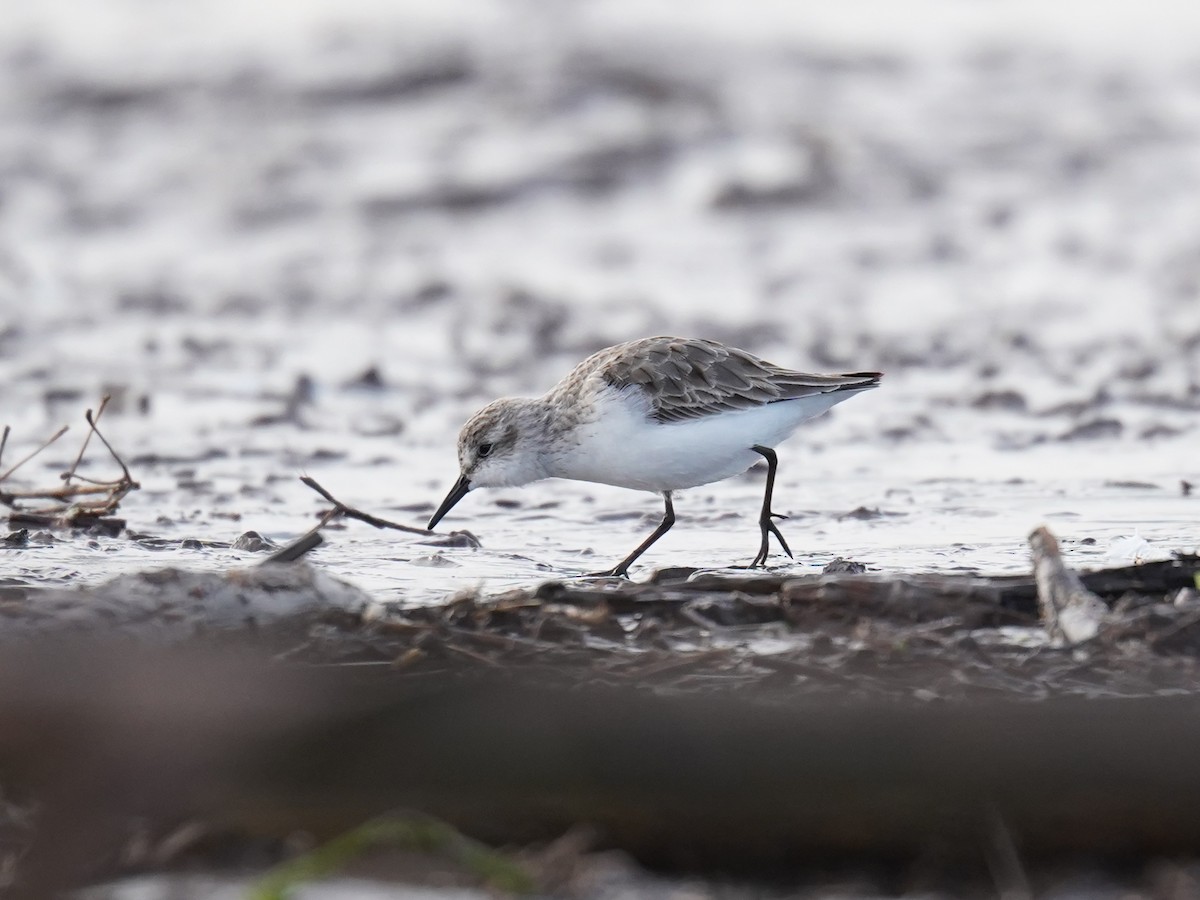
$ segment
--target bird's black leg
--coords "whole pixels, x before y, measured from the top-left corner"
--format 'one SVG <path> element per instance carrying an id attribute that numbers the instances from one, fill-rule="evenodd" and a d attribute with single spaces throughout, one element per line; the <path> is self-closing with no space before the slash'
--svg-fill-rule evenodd
<path id="1" fill-rule="evenodd" d="M 670 529 L 675 521 L 671 492 L 662 492 L 665 503 L 665 511 L 663 519 L 657 527 L 638 547 L 613 569 L 598 573 L 592 573 L 596 577 L 626 577 L 629 566 Z"/>
<path id="2" fill-rule="evenodd" d="M 782 519 L 787 517 L 772 512 L 771 505 L 777 465 L 777 456 L 771 448 L 755 444 L 751 449 L 763 456 L 767 461 L 768 469 L 763 504 L 759 522 L 761 533 L 761 544 L 758 554 L 750 565 L 751 568 L 765 566 L 769 553 L 769 538 L 771 534 L 775 535 L 787 555 L 792 558 L 792 553 L 786 541 L 774 522 L 774 518 Z"/>

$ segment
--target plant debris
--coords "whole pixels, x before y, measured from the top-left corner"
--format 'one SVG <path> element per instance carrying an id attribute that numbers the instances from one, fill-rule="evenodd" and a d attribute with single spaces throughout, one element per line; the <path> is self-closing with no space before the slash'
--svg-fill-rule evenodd
<path id="1" fill-rule="evenodd" d="M 112 535 L 120 533 L 125 527 L 125 520 L 114 516 L 123 497 L 140 486 L 133 478 L 127 466 L 98 428 L 98 423 L 110 401 L 110 395 L 105 395 L 95 413 L 89 408 L 85 414 L 88 429 L 76 458 L 68 470 L 60 475 L 61 484 L 52 488 L 32 489 L 8 489 L 4 485 L 16 471 L 58 440 L 69 430 L 65 425 L 38 447 L 0 474 L 0 503 L 12 509 L 7 520 L 15 528 L 69 528 L 96 531 Z M 84 458 L 93 434 L 102 443 L 121 470 L 120 477 L 107 481 L 95 480 L 78 474 L 78 469 Z M 6 426 L 0 439 L 0 460 L 11 430 Z M 51 505 L 39 505 L 37 501 L 50 501 Z"/>
<path id="2" fill-rule="evenodd" d="M 333 505 L 331 509 L 321 515 L 320 520 L 310 531 L 268 557 L 263 563 L 277 563 L 292 562 L 324 543 L 319 530 L 339 518 L 348 518 L 358 520 L 377 528 L 395 530 L 410 534 L 451 541 L 441 546 L 468 547 L 481 547 L 477 538 L 468 531 L 454 531 L 446 536 L 424 529 L 380 518 L 343 503 L 310 476 L 301 476 L 300 481 L 319 494 Z"/>

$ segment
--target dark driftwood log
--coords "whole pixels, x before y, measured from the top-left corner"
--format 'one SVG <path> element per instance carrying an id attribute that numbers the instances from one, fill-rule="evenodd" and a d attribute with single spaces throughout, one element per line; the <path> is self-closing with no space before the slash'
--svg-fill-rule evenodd
<path id="1" fill-rule="evenodd" d="M 0 768 L 6 784 L 32 790 L 41 802 L 37 838 L 25 870 L 32 896 L 96 876 L 131 813 L 166 824 L 190 816 L 256 834 L 307 831 L 324 838 L 399 806 L 443 817 L 472 836 L 500 844 L 554 836 L 580 821 L 598 825 L 606 843 L 624 848 L 647 863 L 711 870 L 803 865 L 805 860 L 911 858 L 932 848 L 951 857 L 978 860 L 1000 820 L 1028 855 L 1086 852 L 1167 855 L 1200 852 L 1200 769 L 1193 758 L 1200 743 L 1200 697 L 922 705 L 896 702 L 755 704 L 739 693 L 666 697 L 626 688 L 533 686 L 518 678 L 407 680 L 385 670 L 284 668 L 216 652 L 130 653 L 126 646 L 45 645 L 6 655 L 0 666 Z"/>
<path id="2" fill-rule="evenodd" d="M 1005 624 L 1029 624 L 1038 621 L 1038 589 L 1033 576 L 977 576 L 957 574 L 869 575 L 733 575 L 678 568 L 665 571 L 650 582 L 549 582 L 535 592 L 540 600 L 589 606 L 603 603 L 616 613 L 650 611 L 663 606 L 676 606 L 706 594 L 726 596 L 733 593 L 755 598 L 779 597 L 794 606 L 820 605 L 827 612 L 842 604 L 841 616 L 884 615 L 910 621 L 926 621 L 951 615 L 962 616 L 967 627 L 992 627 Z M 1128 593 L 1162 597 L 1182 588 L 1194 587 L 1200 558 L 1182 554 L 1175 559 L 1080 574 L 1084 586 L 1110 604 Z"/>

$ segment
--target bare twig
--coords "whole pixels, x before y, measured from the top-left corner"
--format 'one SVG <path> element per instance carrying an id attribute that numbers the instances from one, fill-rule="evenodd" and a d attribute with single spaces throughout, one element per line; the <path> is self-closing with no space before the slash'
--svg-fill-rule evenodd
<path id="1" fill-rule="evenodd" d="M 262 564 L 268 564 L 293 562 L 317 547 L 324 543 L 324 539 L 319 532 L 314 529 L 274 553 L 264 560 Z"/>
<path id="2" fill-rule="evenodd" d="M 103 435 L 97 428 L 96 423 L 99 417 L 99 413 L 93 418 L 92 412 L 89 408 L 85 415 L 87 421 L 92 430 L 101 441 L 122 470 L 124 482 L 134 487 L 137 487 L 126 465 Z M 100 405 L 100 412 L 102 412 L 105 404 L 108 399 L 106 395 L 105 402 Z"/>
<path id="3" fill-rule="evenodd" d="M 6 500 L 23 500 L 48 499 L 66 503 L 79 496 L 90 495 L 108 495 L 113 493 L 114 485 L 109 483 L 94 482 L 86 486 L 73 486 L 61 485 L 54 488 L 13 491 L 7 491 L 0 494 Z"/>
<path id="4" fill-rule="evenodd" d="M 342 506 L 342 504 L 317 482 L 309 476 L 301 476 L 300 479 L 304 484 L 317 492 L 327 500 L 337 506 Z"/>
<path id="5" fill-rule="evenodd" d="M 264 559 L 260 565 L 293 562 L 324 543 L 324 539 L 319 532 L 327 524 L 342 515 L 342 510 L 335 508 L 326 512 L 315 526 L 303 535 Z"/>
<path id="6" fill-rule="evenodd" d="M 69 430 L 69 426 L 64 426 L 52 436 L 37 448 L 17 462 L 0 476 L 0 482 L 4 481 L 23 465 L 31 459 L 40 453 L 56 441 Z"/>
<path id="7" fill-rule="evenodd" d="M 67 471 L 61 474 L 62 480 L 68 482 L 74 477 L 76 469 L 81 463 L 90 441 L 92 434 L 96 430 L 92 418 L 92 411 L 88 409 L 86 415 L 89 423 L 92 427 L 86 435 L 75 460 Z M 105 394 L 102 398 L 95 415 L 95 421 L 99 420 L 111 398 L 111 395 Z"/>
<path id="8" fill-rule="evenodd" d="M 118 531 L 125 526 L 124 520 L 112 518 L 122 498 L 139 486 L 133 479 L 126 465 L 95 424 L 110 401 L 105 395 L 95 414 L 89 408 L 85 415 L 89 428 L 77 457 L 68 470 L 62 474 L 59 484 L 52 488 L 38 488 L 10 491 L 0 490 L 0 502 L 14 509 L 9 518 L 10 525 L 21 521 L 33 522 L 50 527 L 100 527 L 110 531 Z M 122 470 L 121 476 L 115 480 L 105 481 L 79 476 L 76 471 L 86 453 L 93 431 Z M 1 482 L 64 434 L 69 428 L 64 426 L 46 442 L 8 469 L 0 478 Z M 22 505 L 28 501 L 50 501 L 64 506 L 46 506 L 30 509 Z M 0 450 L 5 441 L 0 438 Z"/>
<path id="9" fill-rule="evenodd" d="M 114 485 L 119 485 L 123 484 L 123 480 L 113 481 L 107 481 L 95 479 L 75 474 L 71 477 L 74 481 L 109 490 L 113 489 Z M 73 492 L 79 488 L 71 488 Z"/>
<path id="10" fill-rule="evenodd" d="M 454 644 L 443 644 L 446 650 L 477 663 L 491 667 L 497 667 L 501 665 L 499 661 L 485 655 Z"/>
<path id="11" fill-rule="evenodd" d="M 344 517 L 359 520 L 380 529 L 392 529 L 422 536 L 429 536 L 435 533 L 427 530 L 383 519 L 346 505 L 335 497 L 312 477 L 306 475 L 299 478 L 303 483 L 319 494 L 333 506 L 311 530 L 264 560 L 262 564 L 293 562 L 322 544 L 323 540 L 319 533 L 322 528 L 335 519 Z"/>
<path id="12" fill-rule="evenodd" d="M 337 499 L 310 476 L 301 476 L 301 481 L 335 506 L 345 517 L 359 520 L 381 529 L 392 529 L 412 534 L 424 536 L 430 536 L 435 533 L 425 529 L 394 522 L 377 517 L 348 506 Z"/>
<path id="13" fill-rule="evenodd" d="M 2 460 L 4 451 L 11 429 L 9 425 L 5 425 L 2 436 L 0 436 L 0 460 Z"/>

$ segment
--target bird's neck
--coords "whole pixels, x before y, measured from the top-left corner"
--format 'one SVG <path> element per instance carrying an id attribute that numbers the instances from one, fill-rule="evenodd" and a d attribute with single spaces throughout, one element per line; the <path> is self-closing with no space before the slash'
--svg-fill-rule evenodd
<path id="1" fill-rule="evenodd" d="M 555 435 L 560 433 L 554 406 L 544 398 L 522 398 L 513 400 L 513 408 L 517 415 L 517 426 L 521 441 L 527 451 L 523 456 L 525 464 L 522 468 L 521 484 L 554 476 L 552 463 Z"/>

